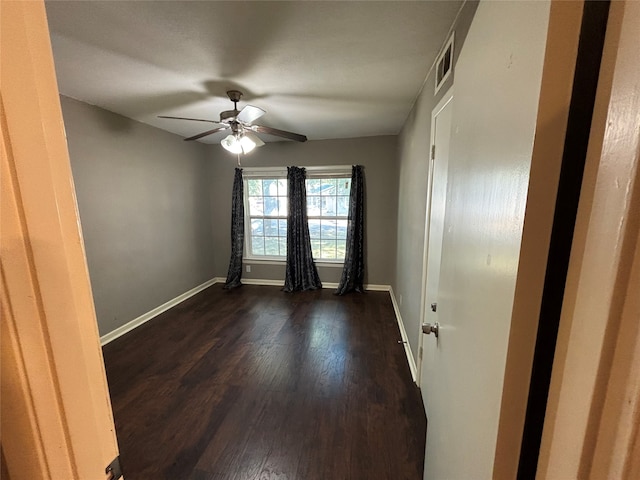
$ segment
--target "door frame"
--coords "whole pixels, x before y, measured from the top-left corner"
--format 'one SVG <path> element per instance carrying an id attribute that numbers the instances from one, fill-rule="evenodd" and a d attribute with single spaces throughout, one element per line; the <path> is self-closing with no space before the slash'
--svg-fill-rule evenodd
<path id="1" fill-rule="evenodd" d="M 12 480 L 58 478 L 90 480 L 107 478 L 105 469 L 118 455 L 118 449 L 73 183 L 44 3 L 40 1 L 2 2 L 0 59 L 2 88 L 0 106 L 2 162 L 2 242 L 1 246 L 2 300 L 2 458 Z"/>
<path id="2" fill-rule="evenodd" d="M 633 1 L 611 2 L 594 112 L 589 141 L 583 186 L 578 211 L 548 398 L 536 479 L 570 478 L 598 478 L 636 479 L 640 474 L 640 386 L 637 380 L 640 373 L 640 298 L 637 293 L 640 287 L 640 124 L 640 90 L 640 70 L 637 65 L 638 31 L 640 27 L 640 3 Z"/>
<path id="3" fill-rule="evenodd" d="M 419 337 L 416 367 L 416 383 L 420 388 L 421 384 L 421 377 L 424 337 L 422 330 L 422 325 L 426 319 L 426 314 L 427 300 L 426 296 L 427 278 L 427 265 L 429 250 L 429 237 L 431 214 L 431 203 L 433 187 L 433 179 L 434 159 L 432 155 L 433 149 L 435 145 L 435 120 L 438 114 L 453 100 L 454 92 L 453 84 L 444 94 L 431 113 L 429 155 L 429 170 L 427 180 L 428 184 L 427 193 L 427 200 L 425 214 L 425 226 L 422 265 L 421 292 L 420 310 L 418 338 Z"/>

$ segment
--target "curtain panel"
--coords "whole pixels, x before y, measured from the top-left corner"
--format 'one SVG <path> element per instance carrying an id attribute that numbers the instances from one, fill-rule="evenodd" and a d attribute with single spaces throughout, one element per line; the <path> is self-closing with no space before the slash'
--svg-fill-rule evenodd
<path id="1" fill-rule="evenodd" d="M 321 288 L 322 286 L 312 254 L 310 236 L 308 227 L 305 180 L 306 172 L 304 168 L 294 167 L 288 167 L 288 204 L 287 231 L 287 251 L 284 292 L 311 290 Z"/>
<path id="2" fill-rule="evenodd" d="M 345 258 L 341 280 L 335 294 L 340 295 L 353 291 L 363 293 L 364 289 L 363 285 L 365 272 L 364 251 L 364 182 L 363 167 L 359 165 L 352 166 L 352 177 L 349 203 L 349 207 Z"/>
<path id="3" fill-rule="evenodd" d="M 244 209 L 242 169 L 236 167 L 235 172 L 232 195 L 231 235 L 231 254 L 227 278 L 224 287 L 226 289 L 230 289 L 241 286 L 243 248 L 244 244 Z"/>

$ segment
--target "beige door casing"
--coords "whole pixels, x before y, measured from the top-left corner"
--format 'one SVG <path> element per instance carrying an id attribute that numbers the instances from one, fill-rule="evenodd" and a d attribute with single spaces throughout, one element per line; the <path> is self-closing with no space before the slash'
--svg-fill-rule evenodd
<path id="1" fill-rule="evenodd" d="M 54 68 L 44 2 L 3 1 L 1 5 L 1 62 L 2 184 L 1 239 L 2 305 L 2 454 L 11 480 L 56 478 L 90 480 L 108 478 L 104 468 L 118 455 L 118 449 L 81 232 Z"/>
<path id="2" fill-rule="evenodd" d="M 640 18 L 640 1 L 613 1 L 611 5 L 582 187 L 552 374 L 537 475 L 537 479 L 638 479 L 640 474 L 640 322 L 640 181 L 639 175 L 640 139 L 640 68 L 638 61 Z"/>

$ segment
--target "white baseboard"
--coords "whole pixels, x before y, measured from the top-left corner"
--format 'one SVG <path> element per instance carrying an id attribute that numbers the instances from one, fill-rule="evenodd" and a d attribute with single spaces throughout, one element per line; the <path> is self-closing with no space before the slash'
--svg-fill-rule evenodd
<path id="1" fill-rule="evenodd" d="M 242 278 L 241 281 L 242 284 L 250 285 L 271 286 L 275 286 L 284 287 L 284 280 L 259 279 L 250 279 Z"/>
<path id="2" fill-rule="evenodd" d="M 389 285 L 368 284 L 367 284 L 365 286 L 364 284 L 365 290 L 376 291 L 385 291 L 390 292 L 391 290 L 391 286 Z"/>
<path id="3" fill-rule="evenodd" d="M 142 315 L 132 320 L 110 332 L 100 337 L 101 346 L 103 346 L 136 328 L 176 305 L 200 292 L 212 285 L 225 282 L 227 278 L 221 277 L 215 277 L 186 292 Z M 284 280 L 258 279 L 242 279 L 242 284 L 252 285 L 275 286 L 284 287 Z M 397 318 L 400 319 L 399 314 L 390 285 L 381 285 L 369 284 L 365 286 L 365 290 L 378 291 L 390 291 Z M 338 283 L 332 282 L 324 282 L 322 288 L 329 289 L 337 289 Z M 406 334 L 400 320 L 399 320 L 403 340 L 406 340 Z M 409 345 L 405 342 L 405 349 Z"/>
<path id="4" fill-rule="evenodd" d="M 244 284 L 249 285 L 276 286 L 284 287 L 284 280 L 258 279 L 248 279 L 244 278 L 240 281 Z M 391 289 L 390 285 L 366 284 L 364 286 L 365 290 L 376 291 L 390 291 Z M 339 283 L 333 282 L 322 282 L 322 289 L 334 289 L 338 288 Z M 226 280 L 222 279 L 220 280 L 223 282 Z"/>
<path id="5" fill-rule="evenodd" d="M 417 369 L 415 361 L 413 356 L 404 325 L 396 298 L 392 288 L 389 288 L 392 303 L 401 335 L 407 359 L 411 373 L 414 383 L 417 383 Z"/>
<path id="6" fill-rule="evenodd" d="M 260 279 L 246 278 L 242 278 L 241 281 L 243 284 L 250 285 L 271 286 L 275 286 L 284 287 L 284 280 Z M 322 289 L 334 289 L 338 287 L 338 283 L 332 282 L 322 282 Z"/>
<path id="7" fill-rule="evenodd" d="M 217 277 L 201 284 L 144 314 L 134 319 L 110 332 L 100 337 L 100 342 L 102 346 L 116 339 L 150 320 L 169 309 L 187 299 L 216 283 L 224 282 L 225 280 Z"/>

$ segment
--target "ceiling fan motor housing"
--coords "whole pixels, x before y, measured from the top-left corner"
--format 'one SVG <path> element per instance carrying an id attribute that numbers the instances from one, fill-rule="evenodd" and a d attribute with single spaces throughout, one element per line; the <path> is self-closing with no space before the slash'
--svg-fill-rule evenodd
<path id="1" fill-rule="evenodd" d="M 234 104 L 234 109 L 232 110 L 224 111 L 220 113 L 220 121 L 223 122 L 231 120 L 235 120 L 235 119 L 239 113 L 237 109 L 237 102 L 239 102 L 243 94 L 243 93 L 237 90 L 230 90 L 226 92 L 229 98 Z"/>
<path id="2" fill-rule="evenodd" d="M 230 110 L 221 112 L 220 115 L 220 121 L 222 122 L 226 122 L 228 123 L 229 121 L 236 120 L 235 119 L 239 113 L 240 112 L 236 109 L 232 110 Z"/>
<path id="3" fill-rule="evenodd" d="M 230 100 L 235 103 L 240 101 L 241 97 L 242 97 L 243 93 L 237 90 L 230 90 L 226 92 Z"/>

